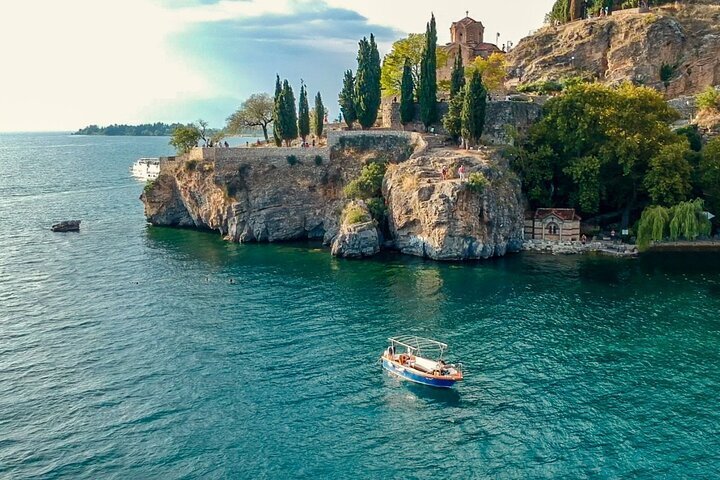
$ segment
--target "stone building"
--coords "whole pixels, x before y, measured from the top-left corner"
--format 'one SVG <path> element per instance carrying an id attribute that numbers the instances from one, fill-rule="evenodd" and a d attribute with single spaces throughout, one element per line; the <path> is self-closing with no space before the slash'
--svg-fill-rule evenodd
<path id="1" fill-rule="evenodd" d="M 458 52 L 460 52 L 463 60 L 463 65 L 468 65 L 474 61 L 477 57 L 487 58 L 493 53 L 503 53 L 495 44 L 484 42 L 484 35 L 485 28 L 482 23 L 467 16 L 457 22 L 453 22 L 450 28 L 451 38 L 451 42 L 444 46 L 438 47 L 447 53 L 447 60 L 446 64 L 442 66 L 438 65 L 438 80 L 449 80 L 453 65 Z"/>
<path id="2" fill-rule="evenodd" d="M 581 219 L 576 213 L 574 209 L 566 208 L 540 208 L 525 218 L 525 238 L 528 239 L 563 242 L 566 241 L 578 241 L 580 238 L 580 223 Z"/>

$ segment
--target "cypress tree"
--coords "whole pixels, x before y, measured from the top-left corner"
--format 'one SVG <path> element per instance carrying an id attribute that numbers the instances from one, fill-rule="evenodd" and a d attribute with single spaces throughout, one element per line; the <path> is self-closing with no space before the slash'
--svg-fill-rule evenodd
<path id="1" fill-rule="evenodd" d="M 420 117 L 426 129 L 438 120 L 437 107 L 437 86 L 436 55 L 437 35 L 434 15 L 432 15 L 430 23 L 426 26 L 426 43 L 423 53 L 423 57 L 421 61 L 421 72 L 419 89 Z"/>
<path id="2" fill-rule="evenodd" d="M 315 107 L 314 105 L 315 113 L 315 122 L 314 129 L 315 133 L 318 137 L 322 137 L 324 125 L 325 109 L 322 100 L 320 92 L 318 92 L 315 98 Z"/>
<path id="3" fill-rule="evenodd" d="M 467 146 L 471 146 L 477 143 L 480 139 L 484 128 L 487 92 L 482 82 L 480 74 L 475 70 L 472 75 L 468 84 L 466 85 L 461 117 L 462 123 L 461 129 L 463 138 Z"/>
<path id="4" fill-rule="evenodd" d="M 339 103 L 342 115 L 349 129 L 352 129 L 353 124 L 357 117 L 354 102 L 354 79 L 352 70 L 346 70 L 343 81 L 343 87 L 339 95 Z"/>
<path id="5" fill-rule="evenodd" d="M 461 91 L 465 84 L 465 75 L 462 57 L 460 49 L 458 51 L 453 68 L 451 73 L 450 96 L 451 99 L 458 93 Z"/>
<path id="6" fill-rule="evenodd" d="M 405 125 L 413 121 L 415 116 L 414 91 L 414 85 L 411 68 L 410 61 L 406 58 L 403 70 L 401 85 L 400 116 L 402 125 Z"/>
<path id="7" fill-rule="evenodd" d="M 298 108 L 298 131 L 299 135 L 302 139 L 303 143 L 305 143 L 306 139 L 310 132 L 310 127 L 309 108 L 307 96 L 307 90 L 305 84 L 301 82 L 301 87 Z"/>
<path id="8" fill-rule="evenodd" d="M 282 138 L 288 147 L 289 147 L 292 141 L 297 138 L 298 134 L 297 115 L 295 108 L 295 99 L 293 91 L 287 80 L 284 80 L 280 100 L 282 104 L 280 110 L 281 113 L 280 122 L 282 126 Z"/>
<path id="9" fill-rule="evenodd" d="M 279 75 L 276 75 L 276 82 L 274 98 L 274 105 L 272 117 L 273 121 L 273 135 L 276 146 L 281 146 L 282 138 L 282 130 L 280 118 L 280 112 L 281 108 L 279 103 L 279 99 L 282 91 L 282 87 Z"/>
<path id="10" fill-rule="evenodd" d="M 450 100 L 448 106 L 448 111 L 442 120 L 444 126 L 450 136 L 456 141 L 460 138 L 462 124 L 461 119 L 464 96 L 465 77 L 461 51 L 458 51 L 451 74 L 450 85 Z"/>
<path id="11" fill-rule="evenodd" d="M 371 33 L 369 42 L 365 37 L 359 42 L 358 59 L 358 66 L 355 80 L 354 91 L 354 102 L 357 118 L 363 129 L 369 129 L 376 121 L 380 105 L 381 97 L 381 88 L 380 81 L 381 69 L 379 53 L 373 36 Z"/>

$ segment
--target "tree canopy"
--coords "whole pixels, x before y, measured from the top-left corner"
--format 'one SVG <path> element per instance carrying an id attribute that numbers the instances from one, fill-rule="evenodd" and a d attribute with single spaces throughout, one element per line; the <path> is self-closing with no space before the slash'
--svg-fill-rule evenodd
<path id="1" fill-rule="evenodd" d="M 473 71 L 478 71 L 482 77 L 482 81 L 488 91 L 492 92 L 496 92 L 503 89 L 504 84 L 507 77 L 507 63 L 504 54 L 495 52 L 485 59 L 480 56 L 476 57 L 474 61 L 466 69 L 466 76 L 469 77 Z"/>
<path id="2" fill-rule="evenodd" d="M 194 147 L 196 147 L 198 142 L 201 138 L 201 133 L 197 126 L 192 123 L 179 126 L 173 130 L 169 144 L 174 147 L 179 154 L 183 154 L 189 152 Z"/>
<path id="3" fill-rule="evenodd" d="M 327 111 L 323 104 L 322 99 L 320 92 L 318 92 L 315 97 L 315 102 L 313 110 L 312 124 L 314 133 L 319 137 L 321 137 L 323 133 L 325 117 L 327 113 Z"/>
<path id="4" fill-rule="evenodd" d="M 272 97 L 266 93 L 255 93 L 245 100 L 237 110 L 227 118 L 226 131 L 231 134 L 237 134 L 242 133 L 250 129 L 254 129 L 258 127 L 262 128 L 265 140 L 269 141 L 268 132 L 268 125 L 273 121 L 273 112 L 274 102 Z"/>
<path id="5" fill-rule="evenodd" d="M 276 75 L 276 83 L 275 87 L 273 111 L 272 115 L 273 131 L 273 135 L 276 146 L 281 146 L 282 142 L 282 126 L 280 120 L 280 116 L 282 108 L 282 104 L 280 102 L 280 96 L 282 92 L 282 86 L 281 81 L 279 75 Z"/>
<path id="6" fill-rule="evenodd" d="M 681 200 L 687 188 L 686 182 L 673 175 L 673 181 L 664 184 L 663 175 L 672 169 L 679 169 L 684 174 L 688 171 L 680 153 L 687 144 L 685 137 L 674 134 L 668 124 L 678 115 L 667 104 L 661 94 L 649 88 L 624 84 L 616 88 L 598 84 L 577 84 L 568 87 L 563 95 L 553 98 L 544 105 L 544 118 L 531 128 L 530 135 L 519 150 L 513 164 L 523 177 L 524 187 L 533 206 L 572 206 L 587 214 L 623 210 L 623 223 L 627 224 L 630 212 L 650 200 L 650 190 L 655 199 L 667 202 Z M 668 147 L 680 143 L 681 147 Z"/>
<path id="7" fill-rule="evenodd" d="M 403 71 L 401 90 L 400 109 L 400 115 L 401 123 L 405 125 L 413 121 L 415 116 L 414 87 L 414 83 L 411 68 L 410 61 L 407 59 Z"/>
<path id="8" fill-rule="evenodd" d="M 409 34 L 408 36 L 393 43 L 391 50 L 384 58 L 382 63 L 381 78 L 382 96 L 397 96 L 401 94 L 401 90 L 403 71 L 407 59 L 410 66 L 414 86 L 418 86 L 420 81 L 421 61 L 423 57 L 423 53 L 426 43 L 426 34 Z M 436 51 L 436 65 L 444 65 L 447 61 L 447 53 L 442 48 Z"/>
<path id="9" fill-rule="evenodd" d="M 486 107 L 487 92 L 482 82 L 479 72 L 475 71 L 471 74 L 469 82 L 465 87 L 461 117 L 461 130 L 464 142 L 468 145 L 472 146 L 479 142 L 484 128 Z"/>
<path id="10" fill-rule="evenodd" d="M 354 87 L 354 106 L 358 121 L 363 129 L 369 129 L 376 121 L 380 105 L 381 97 L 380 79 L 381 71 L 379 53 L 375 42 L 374 35 L 370 34 L 370 39 L 364 38 L 359 42 L 359 47 L 357 60 L 358 64 Z"/>
<path id="11" fill-rule="evenodd" d="M 422 56 L 420 68 L 420 76 L 418 88 L 418 99 L 420 106 L 420 118 L 426 129 L 438 120 L 437 101 L 437 60 L 436 56 L 437 44 L 437 37 L 435 17 L 432 14 L 431 19 L 426 28 L 426 41 Z"/>
<path id="12" fill-rule="evenodd" d="M 298 132 L 304 143 L 310 132 L 310 128 L 309 105 L 307 97 L 307 89 L 304 83 L 301 83 L 300 96 L 298 106 Z"/>
<path id="13" fill-rule="evenodd" d="M 338 100 L 343 118 L 349 129 L 352 128 L 353 124 L 357 119 L 355 108 L 354 92 L 355 90 L 354 84 L 355 80 L 353 75 L 352 70 L 347 70 L 344 75 L 343 82 L 343 86 Z"/>

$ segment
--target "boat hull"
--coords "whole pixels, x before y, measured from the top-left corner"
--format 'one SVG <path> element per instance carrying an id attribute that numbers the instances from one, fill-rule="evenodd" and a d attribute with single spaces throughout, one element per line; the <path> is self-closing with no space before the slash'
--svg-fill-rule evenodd
<path id="1" fill-rule="evenodd" d="M 449 388 L 453 387 L 457 380 L 451 379 L 430 378 L 417 373 L 405 367 L 399 365 L 384 358 L 382 360 L 383 368 L 389 372 L 397 376 L 412 382 L 439 388 Z"/>

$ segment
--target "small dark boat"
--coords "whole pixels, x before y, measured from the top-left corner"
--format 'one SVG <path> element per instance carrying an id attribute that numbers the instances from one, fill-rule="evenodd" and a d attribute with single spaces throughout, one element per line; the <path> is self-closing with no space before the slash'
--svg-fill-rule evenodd
<path id="1" fill-rule="evenodd" d="M 54 232 L 77 232 L 80 230 L 80 226 L 81 220 L 71 220 L 69 221 L 65 221 L 52 225 L 51 230 Z"/>

